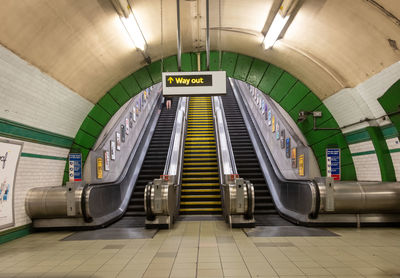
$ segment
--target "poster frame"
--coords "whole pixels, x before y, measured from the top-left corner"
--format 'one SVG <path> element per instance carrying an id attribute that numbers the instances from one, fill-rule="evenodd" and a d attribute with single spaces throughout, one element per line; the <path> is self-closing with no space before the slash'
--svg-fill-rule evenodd
<path id="1" fill-rule="evenodd" d="M 24 143 L 22 142 L 15 141 L 6 139 L 0 139 L 0 142 L 10 144 L 20 145 L 20 148 L 14 173 L 14 177 L 12 189 L 12 221 L 8 223 L 1 225 L 0 226 L 0 230 L 3 229 L 16 226 L 15 225 L 15 195 L 16 179 L 17 173 L 19 166 L 20 159 Z"/>

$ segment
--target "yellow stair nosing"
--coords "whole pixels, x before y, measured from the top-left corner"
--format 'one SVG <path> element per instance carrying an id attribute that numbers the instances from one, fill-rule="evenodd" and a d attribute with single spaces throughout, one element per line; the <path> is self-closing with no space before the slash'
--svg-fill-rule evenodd
<path id="1" fill-rule="evenodd" d="M 221 184 L 217 183 L 182 183 L 182 186 L 218 186 Z"/>
<path id="2" fill-rule="evenodd" d="M 198 199 L 205 198 L 221 198 L 221 195 L 181 195 L 181 198 L 185 199 L 194 198 L 200 198 Z"/>
<path id="3" fill-rule="evenodd" d="M 182 178 L 182 181 L 192 181 L 207 180 L 219 180 L 219 177 L 197 177 L 195 178 Z"/>
<path id="4" fill-rule="evenodd" d="M 187 172 L 185 173 L 184 171 L 183 175 L 185 176 L 186 175 L 202 175 L 206 176 L 211 175 L 218 175 L 218 172 Z"/>
<path id="5" fill-rule="evenodd" d="M 180 208 L 180 211 L 185 212 L 192 212 L 199 211 L 203 212 L 208 211 L 222 211 L 222 209 L 220 208 Z"/>
<path id="6" fill-rule="evenodd" d="M 221 201 L 197 201 L 199 202 L 193 201 L 181 201 L 181 205 L 220 205 L 221 203 Z"/>

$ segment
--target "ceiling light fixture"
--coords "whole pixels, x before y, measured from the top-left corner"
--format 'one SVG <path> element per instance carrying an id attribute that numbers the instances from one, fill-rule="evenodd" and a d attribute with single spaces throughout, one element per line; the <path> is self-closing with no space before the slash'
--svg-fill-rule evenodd
<path id="1" fill-rule="evenodd" d="M 147 44 L 142 32 L 133 13 L 131 12 L 128 17 L 126 17 L 122 15 L 120 17 L 121 21 L 134 44 L 136 48 L 140 49 L 141 51 L 145 51 Z"/>
<path id="2" fill-rule="evenodd" d="M 278 12 L 275 17 L 263 41 L 264 48 L 267 49 L 271 48 L 275 43 L 276 42 L 289 19 L 290 15 L 287 15 L 284 17 Z"/>

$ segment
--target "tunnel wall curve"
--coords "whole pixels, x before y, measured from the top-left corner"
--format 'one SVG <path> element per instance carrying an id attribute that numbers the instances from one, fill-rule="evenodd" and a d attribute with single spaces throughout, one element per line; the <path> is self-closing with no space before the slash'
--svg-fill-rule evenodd
<path id="1" fill-rule="evenodd" d="M 309 116 L 306 121 L 297 124 L 307 140 L 315 155 L 322 175 L 326 176 L 326 147 L 332 147 L 341 148 L 341 180 L 356 180 L 356 173 L 353 160 L 347 142 L 336 121 L 322 101 L 304 84 L 289 73 L 267 62 L 238 53 L 210 51 L 210 71 L 225 70 L 228 76 L 248 83 L 259 89 L 276 101 L 292 118 L 296 123 L 299 111 L 322 111 L 322 117 L 317 119 L 317 126 L 323 128 L 339 128 L 335 130 L 313 130 L 313 118 Z M 84 163 L 90 150 L 95 143 L 102 130 L 111 118 L 125 102 L 143 90 L 161 81 L 161 71 L 174 72 L 178 71 L 177 55 L 175 55 L 152 63 L 138 70 L 119 82 L 102 97 L 89 113 L 81 125 L 75 137 L 70 152 L 81 152 Z M 181 60 L 181 71 L 197 71 L 198 67 L 196 53 L 183 53 Z M 202 51 L 200 69 L 206 71 L 206 55 Z M 68 170 L 66 165 L 63 181 L 64 185 L 68 178 Z"/>

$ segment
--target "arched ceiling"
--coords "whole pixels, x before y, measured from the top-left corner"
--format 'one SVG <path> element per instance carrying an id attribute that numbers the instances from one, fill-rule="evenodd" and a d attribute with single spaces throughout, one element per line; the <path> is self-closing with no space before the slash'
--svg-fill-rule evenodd
<path id="1" fill-rule="evenodd" d="M 305 0 L 284 35 L 271 50 L 264 50 L 261 44 L 263 39 L 262 32 L 270 10 L 280 0 L 211 0 L 210 8 L 211 49 L 230 51 L 240 53 L 261 59 L 279 66 L 301 80 L 316 94 L 323 99 L 346 87 L 353 87 L 396 62 L 400 60 L 400 8 L 400 0 Z M 134 50 L 114 8 L 110 0 L 2 0 L 0 12 L 0 43 L 18 55 L 90 101 L 95 103 L 120 80 L 145 65 L 144 59 L 140 52 Z M 133 10 L 148 44 L 147 53 L 153 61 L 176 54 L 176 0 L 131 0 Z M 204 50 L 205 26 L 205 0 L 181 0 L 181 19 L 183 52 L 194 52 Z"/>

